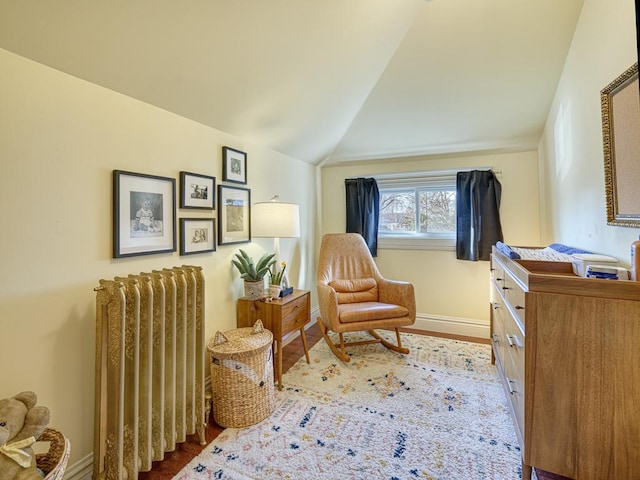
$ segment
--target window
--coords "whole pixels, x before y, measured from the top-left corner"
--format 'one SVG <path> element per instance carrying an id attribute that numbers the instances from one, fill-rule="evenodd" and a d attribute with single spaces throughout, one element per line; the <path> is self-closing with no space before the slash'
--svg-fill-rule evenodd
<path id="1" fill-rule="evenodd" d="M 413 172 L 402 174 L 376 177 L 380 193 L 379 248 L 451 249 L 455 248 L 456 218 L 456 172 Z"/>
<path id="2" fill-rule="evenodd" d="M 455 212 L 456 200 L 456 191 L 451 189 L 432 189 L 414 188 L 416 189 L 386 190 L 381 192 L 379 234 L 410 234 L 426 236 L 433 234 L 455 234 L 456 222 Z"/>

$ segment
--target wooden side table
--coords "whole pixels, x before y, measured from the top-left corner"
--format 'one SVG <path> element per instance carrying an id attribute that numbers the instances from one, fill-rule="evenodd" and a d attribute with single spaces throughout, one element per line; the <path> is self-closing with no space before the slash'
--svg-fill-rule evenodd
<path id="1" fill-rule="evenodd" d="M 237 324 L 238 328 L 252 326 L 259 318 L 263 323 L 264 327 L 273 333 L 274 348 L 277 357 L 276 370 L 278 389 L 282 391 L 282 348 L 283 338 L 295 330 L 299 329 L 307 363 L 310 363 L 306 336 L 304 327 L 310 320 L 310 292 L 306 290 L 294 290 L 293 294 L 268 302 L 261 300 L 250 300 L 243 298 L 238 299 L 237 308 Z"/>

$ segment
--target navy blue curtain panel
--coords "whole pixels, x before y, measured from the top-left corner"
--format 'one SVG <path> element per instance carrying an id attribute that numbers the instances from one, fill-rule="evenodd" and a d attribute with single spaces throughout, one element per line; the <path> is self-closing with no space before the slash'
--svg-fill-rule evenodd
<path id="1" fill-rule="evenodd" d="M 492 171 L 475 171 L 458 172 L 456 182 L 457 224 L 456 254 L 458 259 L 474 261 L 483 260 L 490 261 L 491 248 L 497 241 L 503 241 L 503 236 L 500 219 L 499 210 L 501 198 L 501 185 Z"/>
<path id="2" fill-rule="evenodd" d="M 379 217 L 379 192 L 376 180 L 372 178 L 345 179 L 346 197 L 346 233 L 360 233 L 364 238 L 373 257 L 377 256 L 377 244 Z"/>

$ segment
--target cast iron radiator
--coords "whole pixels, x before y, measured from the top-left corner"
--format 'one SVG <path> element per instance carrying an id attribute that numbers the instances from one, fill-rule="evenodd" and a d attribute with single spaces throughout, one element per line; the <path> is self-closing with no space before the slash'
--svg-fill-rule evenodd
<path id="1" fill-rule="evenodd" d="M 184 266 L 100 281 L 96 291 L 96 380 L 95 389 L 94 480 L 136 480 L 139 471 L 150 471 L 153 461 L 163 460 L 165 452 L 172 451 L 191 434 L 198 433 L 201 444 L 205 443 L 204 428 L 207 414 L 205 400 L 204 277 L 201 267 Z"/>

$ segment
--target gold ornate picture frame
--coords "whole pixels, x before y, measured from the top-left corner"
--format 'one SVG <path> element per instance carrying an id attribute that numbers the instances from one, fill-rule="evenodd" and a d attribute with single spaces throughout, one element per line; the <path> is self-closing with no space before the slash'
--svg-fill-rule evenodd
<path id="1" fill-rule="evenodd" d="M 640 157 L 640 86 L 638 80 L 638 62 L 628 69 L 601 91 L 601 104 L 606 196 L 607 224 L 617 226 L 640 227 Z"/>

